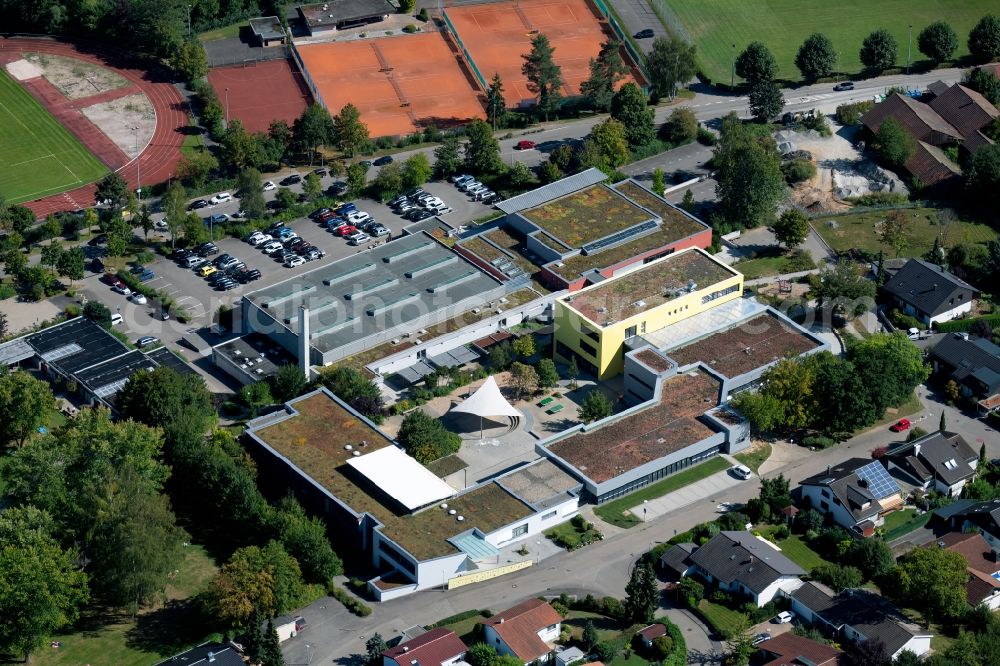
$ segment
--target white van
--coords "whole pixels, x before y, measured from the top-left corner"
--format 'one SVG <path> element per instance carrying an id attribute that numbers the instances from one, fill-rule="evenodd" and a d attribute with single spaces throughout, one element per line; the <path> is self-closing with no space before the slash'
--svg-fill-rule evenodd
<path id="1" fill-rule="evenodd" d="M 119 313 L 113 313 L 110 320 L 112 326 L 118 325 L 123 322 L 123 316 Z"/>

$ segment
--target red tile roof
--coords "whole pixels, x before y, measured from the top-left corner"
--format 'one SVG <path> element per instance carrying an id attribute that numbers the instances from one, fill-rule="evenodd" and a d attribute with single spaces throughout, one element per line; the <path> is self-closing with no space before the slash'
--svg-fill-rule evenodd
<path id="1" fill-rule="evenodd" d="M 928 188 L 938 186 L 944 186 L 958 183 L 962 172 L 939 148 L 918 140 L 916 148 L 906 163 L 906 169 L 914 176 L 920 180 L 923 187 Z"/>
<path id="2" fill-rule="evenodd" d="M 526 662 L 535 660 L 548 654 L 552 649 L 538 637 L 538 632 L 550 626 L 561 622 L 561 617 L 551 605 L 539 599 L 530 599 L 489 618 L 483 625 L 492 627 L 511 651 Z"/>
<path id="3" fill-rule="evenodd" d="M 970 154 L 974 154 L 981 148 L 987 145 L 992 145 L 994 142 L 980 131 L 977 131 L 968 135 L 963 143 L 963 145 Z"/>
<path id="4" fill-rule="evenodd" d="M 991 547 L 979 533 L 961 533 L 953 532 L 943 535 L 940 539 L 925 546 L 930 548 L 941 547 L 961 555 L 966 561 L 970 577 L 967 583 L 967 598 L 970 604 L 974 605 L 994 594 L 1000 587 L 1000 582 L 991 575 L 1000 570 L 1000 564 L 993 560 Z"/>
<path id="5" fill-rule="evenodd" d="M 383 653 L 385 657 L 392 659 L 402 666 L 410 666 L 415 660 L 421 666 L 439 666 L 443 663 L 463 654 L 467 651 L 466 646 L 453 631 L 445 628 L 435 628 L 409 641 L 399 644 Z"/>
<path id="6" fill-rule="evenodd" d="M 656 623 L 648 626 L 638 632 L 638 635 L 649 641 L 655 640 L 655 639 L 666 635 L 667 631 L 665 625 L 660 623 Z"/>
<path id="7" fill-rule="evenodd" d="M 882 102 L 876 105 L 862 117 L 862 123 L 873 132 L 877 131 L 886 118 L 892 117 L 904 126 L 911 135 L 920 140 L 942 143 L 962 138 L 960 132 L 951 125 L 929 106 L 907 96 L 894 93 Z"/>
<path id="8" fill-rule="evenodd" d="M 961 85 L 957 84 L 950 87 L 947 91 L 933 99 L 929 105 L 935 112 L 951 125 L 957 129 L 963 137 L 967 136 L 979 130 L 1000 114 L 998 110 L 979 93 Z"/>
<path id="9" fill-rule="evenodd" d="M 808 664 L 812 666 L 834 666 L 837 662 L 841 651 L 831 646 L 787 632 L 770 639 L 758 645 L 758 648 L 773 660 L 765 662 L 765 666 L 804 666 Z"/>

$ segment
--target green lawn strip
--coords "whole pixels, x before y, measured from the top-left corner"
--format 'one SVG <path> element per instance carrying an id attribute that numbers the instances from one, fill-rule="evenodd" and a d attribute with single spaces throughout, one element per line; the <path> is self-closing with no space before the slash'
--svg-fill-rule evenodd
<path id="1" fill-rule="evenodd" d="M 571 610 L 562 623 L 570 628 L 570 638 L 574 640 L 582 640 L 582 635 L 587 622 L 592 621 L 598 634 L 598 639 L 602 642 L 615 640 L 621 632 L 621 623 L 598 613 L 576 610 Z"/>
<path id="2" fill-rule="evenodd" d="M 910 241 L 904 256 L 922 256 L 933 247 L 935 238 L 942 235 L 942 245 L 949 247 L 962 243 L 986 243 L 997 238 L 997 232 L 989 226 L 975 221 L 958 219 L 944 226 L 938 223 L 938 210 L 930 208 L 903 209 L 910 219 Z M 856 248 L 875 253 L 884 249 L 873 231 L 874 225 L 885 218 L 890 210 L 874 210 L 837 216 L 819 216 L 812 219 L 812 228 L 836 251 L 841 252 Z"/>
<path id="3" fill-rule="evenodd" d="M 706 599 L 702 599 L 699 603 L 696 609 L 697 613 L 706 621 L 716 634 L 720 636 L 730 636 L 742 620 L 743 614 L 737 611 L 728 608 L 720 604 L 712 602 Z"/>
<path id="4" fill-rule="evenodd" d="M 467 645 L 482 639 L 474 634 L 474 629 L 477 624 L 483 623 L 488 619 L 486 616 L 477 614 L 457 621 L 440 626 L 451 630 L 461 638 Z"/>
<path id="5" fill-rule="evenodd" d="M 810 573 L 814 567 L 830 563 L 819 554 L 802 541 L 801 537 L 797 535 L 793 535 L 777 544 L 778 546 L 787 557 Z"/>
<path id="6" fill-rule="evenodd" d="M 892 409 L 888 409 L 881 419 L 871 426 L 871 428 L 876 428 L 892 424 L 904 417 L 910 416 L 924 409 L 916 394 L 912 393 L 907 400 Z M 856 435 L 870 428 L 866 428 L 853 433 Z"/>
<path id="7" fill-rule="evenodd" d="M 0 175 L 0 194 L 11 204 L 21 203 L 60 192 L 95 181 L 107 172 L 107 168 L 94 156 L 17 82 L 4 71 L 0 70 Z"/>
<path id="8" fill-rule="evenodd" d="M 765 442 L 759 442 L 754 449 L 746 452 L 735 454 L 733 457 L 756 473 L 761 465 L 770 457 L 772 450 L 771 444 Z"/>
<path id="9" fill-rule="evenodd" d="M 189 158 L 203 150 L 203 146 L 199 136 L 192 134 L 185 134 L 180 148 L 182 155 Z"/>
<path id="10" fill-rule="evenodd" d="M 813 32 L 821 32 L 829 37 L 838 56 L 836 71 L 855 73 L 862 70 L 859 52 L 864 37 L 877 28 L 886 28 L 899 44 L 896 62 L 900 69 L 906 65 L 909 24 L 913 26 L 912 43 L 912 62 L 922 61 L 923 57 L 917 49 L 917 36 L 924 27 L 937 20 L 945 19 L 959 36 L 959 48 L 954 56 L 961 57 L 967 54 L 966 38 L 970 29 L 985 14 L 996 11 L 995 0 L 970 0 L 959 3 L 949 3 L 943 15 L 941 0 L 887 0 L 877 3 L 858 0 L 821 4 L 795 0 L 771 0 L 765 3 L 742 0 L 717 0 L 713 2 L 698 0 L 655 0 L 668 6 L 667 13 L 676 15 L 688 38 L 696 44 L 698 58 L 704 72 L 713 80 L 729 84 L 733 57 L 751 41 L 762 41 L 776 57 L 779 78 L 798 80 L 801 75 L 793 62 L 801 43 Z"/>
<path id="11" fill-rule="evenodd" d="M 783 254 L 780 256 L 759 258 L 740 261 L 734 265 L 734 268 L 742 273 L 746 279 L 754 279 L 814 269 L 816 265 L 810 255 L 806 254 L 801 259 Z"/>
<path id="12" fill-rule="evenodd" d="M 629 528 L 640 522 L 640 518 L 631 514 L 627 511 L 646 500 L 655 499 L 728 468 L 729 463 L 723 458 L 715 457 L 703 463 L 674 474 L 663 480 L 640 489 L 625 496 L 599 506 L 595 508 L 595 513 L 603 520 L 618 527 Z"/>
<path id="13" fill-rule="evenodd" d="M 247 21 L 243 21 L 229 25 L 217 28 L 198 33 L 197 37 L 200 41 L 204 42 L 230 38 L 235 38 L 239 37 L 241 28 L 247 25 Z"/>
<path id="14" fill-rule="evenodd" d="M 890 542 L 926 525 L 932 514 L 926 511 L 923 515 L 916 515 L 916 509 L 906 509 L 888 514 L 885 519 L 884 532 L 884 540 Z"/>

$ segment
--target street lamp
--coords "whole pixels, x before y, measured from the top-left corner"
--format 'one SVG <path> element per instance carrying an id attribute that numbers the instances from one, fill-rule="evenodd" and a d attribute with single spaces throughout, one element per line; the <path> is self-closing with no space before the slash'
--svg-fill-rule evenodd
<path id="1" fill-rule="evenodd" d="M 731 81 L 731 88 L 735 88 L 735 66 L 736 50 L 735 52 L 736 46 L 734 42 L 732 45 L 733 52 L 732 50 L 732 58 Z"/>
<path id="2" fill-rule="evenodd" d="M 912 24 L 909 24 L 908 38 L 907 59 L 906 74 L 910 74 L 909 73 L 911 58 L 911 54 L 912 32 Z"/>
<path id="3" fill-rule="evenodd" d="M 135 134 L 135 157 L 137 173 L 136 188 L 136 192 L 139 199 L 141 200 L 141 164 L 139 148 L 139 126 L 133 126 L 129 129 Z"/>
<path id="4" fill-rule="evenodd" d="M 645 499 L 643 501 L 643 522 L 646 522 L 647 507 L 648 501 L 649 500 Z"/>
<path id="5" fill-rule="evenodd" d="M 189 41 L 192 37 L 191 22 L 191 12 L 192 8 L 191 4 L 187 4 L 187 9 L 188 34 Z"/>
<path id="6" fill-rule="evenodd" d="M 228 97 L 229 89 L 227 86 L 225 89 L 225 119 L 226 129 L 230 128 L 229 127 L 229 104 Z"/>

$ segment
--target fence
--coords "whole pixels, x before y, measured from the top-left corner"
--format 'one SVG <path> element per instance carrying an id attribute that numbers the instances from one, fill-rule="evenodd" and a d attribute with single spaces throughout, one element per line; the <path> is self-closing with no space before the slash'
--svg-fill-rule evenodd
<path id="1" fill-rule="evenodd" d="M 632 42 L 632 35 L 621 27 L 609 8 L 603 0 L 592 0 L 599 12 L 608 22 L 614 32 L 625 48 L 636 67 L 646 81 L 651 80 L 645 68 L 645 58 Z"/>
<path id="2" fill-rule="evenodd" d="M 474 60 L 464 44 L 456 29 L 448 16 L 446 10 L 442 9 L 441 15 L 446 26 L 453 37 L 457 45 L 461 50 L 474 74 L 480 83 L 484 92 L 489 91 L 489 86 L 484 76 L 483 76 Z"/>
<path id="3" fill-rule="evenodd" d="M 325 109 L 330 110 L 323 99 L 308 70 L 305 66 L 297 49 L 293 41 L 290 46 L 290 52 L 295 63 L 298 68 L 312 95 L 314 100 L 318 103 Z"/>
<path id="4" fill-rule="evenodd" d="M 661 22 L 669 31 L 689 44 L 694 43 L 687 32 L 682 23 L 666 0 L 649 0 L 651 7 Z"/>

